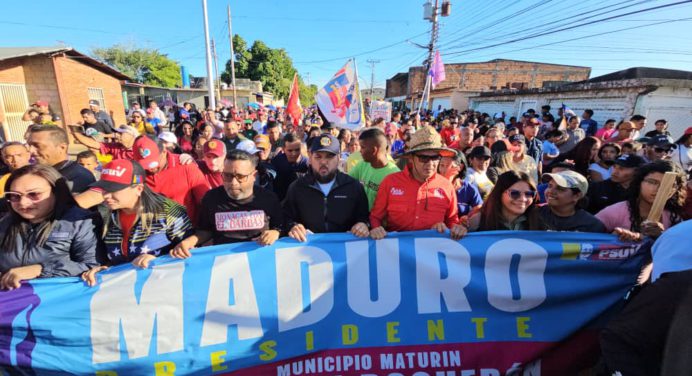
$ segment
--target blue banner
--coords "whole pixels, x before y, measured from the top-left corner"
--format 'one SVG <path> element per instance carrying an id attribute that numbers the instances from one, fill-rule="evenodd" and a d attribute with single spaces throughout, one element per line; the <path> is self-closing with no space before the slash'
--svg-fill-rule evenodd
<path id="1" fill-rule="evenodd" d="M 619 243 L 613 235 L 552 232 L 474 232 L 458 242 L 431 231 L 389 234 L 383 241 L 362 240 L 347 234 L 312 234 L 306 244 L 285 238 L 266 248 L 248 243 L 194 249 L 192 257 L 183 261 L 161 256 L 146 271 L 123 265 L 100 273 L 98 286 L 90 288 L 77 278 L 34 280 L 17 290 L 0 293 L 0 366 L 24 374 L 136 375 L 244 374 L 251 375 L 431 375 L 444 370 L 446 375 L 552 375 L 587 367 L 597 353 L 597 330 L 634 282 L 645 257 L 637 245 Z"/>

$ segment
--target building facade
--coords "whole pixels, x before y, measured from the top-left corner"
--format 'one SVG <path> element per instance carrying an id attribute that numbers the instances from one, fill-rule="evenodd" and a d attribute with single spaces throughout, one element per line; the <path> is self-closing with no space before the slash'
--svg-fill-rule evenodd
<path id="1" fill-rule="evenodd" d="M 500 59 L 496 59 L 486 62 L 445 64 L 445 73 L 446 79 L 431 91 L 428 109 L 466 109 L 469 105 L 468 99 L 483 92 L 501 90 L 521 90 L 548 87 L 566 83 L 586 80 L 590 77 L 591 68 L 586 67 Z M 410 67 L 408 73 L 399 73 L 387 80 L 385 99 L 397 103 L 405 103 L 408 108 L 415 108 L 422 97 L 426 78 L 426 68 L 420 67 Z"/>
<path id="2" fill-rule="evenodd" d="M 529 109 L 534 109 L 539 113 L 542 105 L 550 105 L 552 114 L 557 117 L 557 109 L 564 104 L 580 116 L 585 109 L 593 109 L 594 118 L 601 126 L 607 119 L 625 120 L 635 114 L 647 116 L 649 130 L 653 128 L 653 123 L 658 119 L 666 119 L 669 123 L 669 130 L 674 137 L 680 136 L 692 123 L 692 72 L 653 68 L 631 68 L 581 82 L 550 88 L 514 91 L 484 92 L 470 99 L 470 105 L 474 110 L 492 115 L 499 112 L 504 112 L 507 119 L 512 116 L 519 116 Z"/>
<path id="3" fill-rule="evenodd" d="M 125 121 L 121 80 L 129 80 L 129 77 L 118 71 L 69 47 L 26 47 L 22 48 L 0 48 L 0 122 L 5 140 L 21 140 L 28 124 L 20 119 L 32 102 L 47 101 L 52 111 L 62 117 L 62 125 L 76 123 L 81 120 L 80 110 L 88 107 L 88 101 L 94 99 L 99 101 L 103 110 L 111 114 L 117 124 Z"/>

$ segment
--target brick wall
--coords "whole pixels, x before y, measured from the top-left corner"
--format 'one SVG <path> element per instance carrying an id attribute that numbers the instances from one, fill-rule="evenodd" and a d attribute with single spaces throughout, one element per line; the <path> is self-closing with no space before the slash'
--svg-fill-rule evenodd
<path id="1" fill-rule="evenodd" d="M 104 96 L 105 106 L 108 112 L 112 114 L 116 125 L 123 124 L 126 122 L 124 105 L 122 95 L 122 88 L 118 79 L 69 57 L 55 57 L 55 63 L 59 80 L 63 93 L 65 102 L 63 108 L 64 113 L 63 118 L 65 124 L 73 124 L 82 119 L 79 113 L 83 108 L 88 108 L 88 88 L 98 88 L 103 90 Z"/>
<path id="2" fill-rule="evenodd" d="M 590 68 L 528 62 L 507 60 L 498 60 L 489 62 L 458 64 L 445 64 L 446 79 L 437 86 L 436 90 L 452 89 L 470 91 L 486 91 L 508 87 L 514 87 L 518 89 L 541 88 L 544 81 L 579 81 L 588 79 L 590 74 Z M 409 96 L 423 90 L 427 73 L 424 67 L 410 67 L 409 72 Z"/>
<path id="3" fill-rule="evenodd" d="M 10 59 L 12 60 L 0 61 L 0 83 L 6 83 L 21 84 L 25 83 L 24 74 L 24 70 L 20 59 Z"/>
<path id="4" fill-rule="evenodd" d="M 407 94 L 407 80 L 403 79 L 386 79 L 385 97 L 389 98 L 393 97 L 406 96 Z"/>
<path id="5" fill-rule="evenodd" d="M 51 58 L 43 55 L 23 58 L 22 63 L 24 68 L 27 96 L 30 104 L 40 100 L 47 101 L 54 112 L 62 115 L 61 105 L 54 68 L 53 67 Z"/>

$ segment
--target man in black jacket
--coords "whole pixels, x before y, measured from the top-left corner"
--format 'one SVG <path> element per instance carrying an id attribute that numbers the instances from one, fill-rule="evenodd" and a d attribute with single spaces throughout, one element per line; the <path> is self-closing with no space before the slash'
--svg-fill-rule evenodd
<path id="1" fill-rule="evenodd" d="M 287 220 L 288 235 L 296 240 L 305 241 L 308 230 L 314 233 L 337 232 L 349 231 L 360 238 L 369 236 L 368 222 L 369 218 L 368 201 L 363 187 L 358 181 L 344 173 L 338 171 L 340 148 L 338 139 L 330 134 L 324 134 L 313 140 L 310 146 L 310 169 L 307 175 L 299 178 L 290 185 L 283 205 Z"/>

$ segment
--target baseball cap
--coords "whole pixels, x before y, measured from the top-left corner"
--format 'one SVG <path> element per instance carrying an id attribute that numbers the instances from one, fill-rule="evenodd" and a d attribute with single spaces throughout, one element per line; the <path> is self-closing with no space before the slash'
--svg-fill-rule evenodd
<path id="1" fill-rule="evenodd" d="M 674 140 L 669 136 L 664 134 L 660 134 L 650 138 L 648 145 L 653 146 L 657 146 L 661 147 L 668 146 L 673 146 L 673 148 L 677 148 L 677 146 L 674 142 Z"/>
<path id="2" fill-rule="evenodd" d="M 542 179 L 545 182 L 551 179 L 559 186 L 563 188 L 577 188 L 582 194 L 586 194 L 588 190 L 588 182 L 586 178 L 582 175 L 577 172 L 569 170 L 553 173 L 548 173 L 544 174 Z"/>
<path id="3" fill-rule="evenodd" d="M 94 99 L 90 100 L 89 101 L 89 105 L 100 106 L 100 102 L 97 100 L 92 100 Z"/>
<path id="4" fill-rule="evenodd" d="M 145 172 L 141 165 L 135 161 L 123 159 L 119 159 L 108 163 L 102 168 L 100 180 L 90 185 L 90 187 L 100 191 L 113 192 L 123 189 L 136 184 L 143 184 L 145 179 Z"/>
<path id="5" fill-rule="evenodd" d="M 115 132 L 122 133 L 126 133 L 130 134 L 134 137 L 135 137 L 139 136 L 139 132 L 134 127 L 127 125 L 123 124 L 114 129 Z"/>
<path id="6" fill-rule="evenodd" d="M 254 142 L 246 139 L 239 142 L 236 146 L 236 150 L 241 150 L 246 152 L 250 154 L 254 154 L 259 152 L 260 151 L 256 146 Z"/>
<path id="7" fill-rule="evenodd" d="M 339 142 L 337 138 L 330 134 L 322 134 L 313 140 L 310 146 L 310 153 L 313 153 L 323 151 L 328 152 L 334 154 L 339 154 L 341 151 Z"/>
<path id="8" fill-rule="evenodd" d="M 637 155 L 623 154 L 613 162 L 617 165 L 627 168 L 636 168 L 642 166 L 647 162 L 643 158 Z"/>
<path id="9" fill-rule="evenodd" d="M 174 133 L 169 131 L 162 131 L 158 136 L 158 138 L 166 142 L 177 144 L 177 139 Z"/>
<path id="10" fill-rule="evenodd" d="M 244 122 L 244 124 L 252 124 L 252 120 L 250 119 L 245 119 Z"/>
<path id="11" fill-rule="evenodd" d="M 159 167 L 159 160 L 160 152 L 158 146 L 154 140 L 147 136 L 140 136 L 135 141 L 133 145 L 134 159 L 145 169 L 154 169 Z"/>
<path id="12" fill-rule="evenodd" d="M 525 137 L 521 134 L 515 134 L 509 138 L 510 143 L 519 142 L 525 142 Z"/>
<path id="13" fill-rule="evenodd" d="M 692 135 L 692 127 L 689 127 L 685 130 L 684 135 Z"/>
<path id="14" fill-rule="evenodd" d="M 468 155 L 469 159 L 473 158 L 484 157 L 491 158 L 492 154 L 491 155 L 491 150 L 485 146 L 477 146 L 473 148 L 472 148 Z"/>
<path id="15" fill-rule="evenodd" d="M 254 142 L 257 148 L 262 148 L 266 150 L 270 150 L 271 146 L 268 136 L 264 135 L 258 135 L 254 137 Z"/>
<path id="16" fill-rule="evenodd" d="M 205 155 L 209 153 L 214 155 L 217 157 L 226 156 L 226 148 L 224 142 L 216 139 L 211 139 L 204 144 L 203 151 Z"/>
<path id="17" fill-rule="evenodd" d="M 38 106 L 48 106 L 49 104 L 48 102 L 43 100 L 39 100 L 38 102 L 37 100 L 34 104 Z"/>

